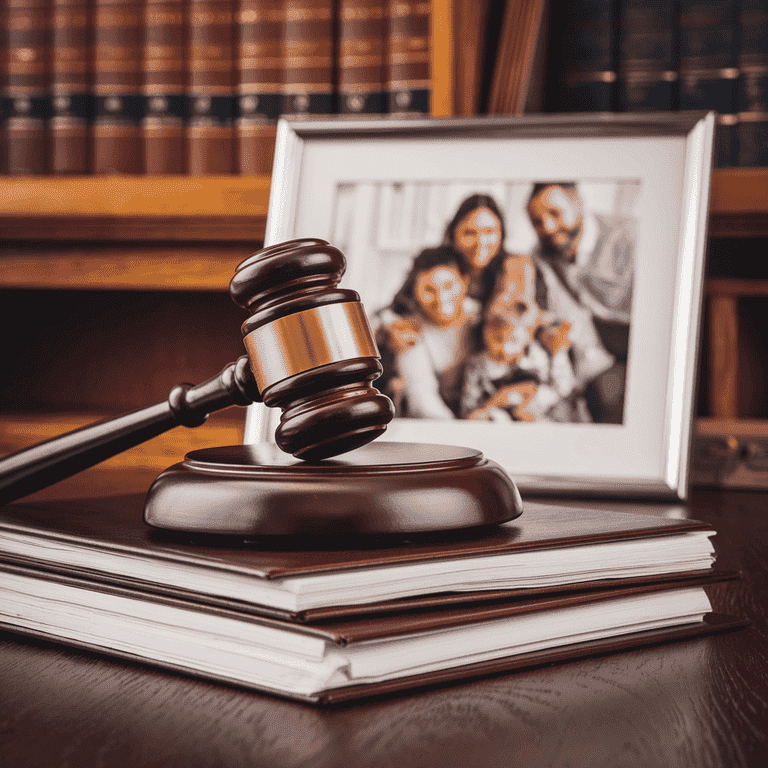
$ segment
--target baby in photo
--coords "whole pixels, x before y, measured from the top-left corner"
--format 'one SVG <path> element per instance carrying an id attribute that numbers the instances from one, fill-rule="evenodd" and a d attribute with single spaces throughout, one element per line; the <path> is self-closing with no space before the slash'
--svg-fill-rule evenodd
<path id="1" fill-rule="evenodd" d="M 589 421 L 584 407 L 574 393 L 576 379 L 569 355 L 569 324 L 542 311 L 535 302 L 535 267 L 528 256 L 517 256 L 506 261 L 503 286 L 486 311 L 482 331 L 483 349 L 470 358 L 466 366 L 461 412 L 462 418 L 493 421 Z"/>

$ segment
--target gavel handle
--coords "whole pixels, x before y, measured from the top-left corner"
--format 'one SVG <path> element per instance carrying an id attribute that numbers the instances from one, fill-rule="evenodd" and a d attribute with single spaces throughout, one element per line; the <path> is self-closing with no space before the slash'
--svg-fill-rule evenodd
<path id="1" fill-rule="evenodd" d="M 227 366 L 216 376 L 198 385 L 180 384 L 172 389 L 166 401 L 113 418 L 77 429 L 7 456 L 0 461 L 0 505 L 15 500 L 51 485 L 178 426 L 196 427 L 204 423 L 210 413 L 234 405 L 247 405 L 261 400 L 247 357 L 243 356 L 238 361 Z"/>

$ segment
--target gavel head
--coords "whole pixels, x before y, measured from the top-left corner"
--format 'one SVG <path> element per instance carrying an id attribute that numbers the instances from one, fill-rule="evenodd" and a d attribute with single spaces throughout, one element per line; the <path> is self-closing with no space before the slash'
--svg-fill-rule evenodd
<path id="1" fill-rule="evenodd" d="M 347 265 L 343 254 L 324 240 L 301 239 L 282 243 L 257 252 L 239 265 L 230 285 L 230 292 L 235 302 L 252 313 L 241 328 L 251 367 L 264 403 L 282 410 L 281 420 L 275 434 L 277 445 L 284 451 L 302 459 L 312 461 L 335 456 L 366 444 L 382 434 L 394 416 L 394 408 L 390 400 L 373 387 L 372 383 L 383 371 L 371 330 L 358 294 L 354 291 L 336 287 Z"/>

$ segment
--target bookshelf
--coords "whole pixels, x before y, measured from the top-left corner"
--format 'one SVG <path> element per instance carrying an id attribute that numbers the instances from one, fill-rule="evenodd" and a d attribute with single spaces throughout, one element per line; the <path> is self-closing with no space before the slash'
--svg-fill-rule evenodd
<path id="1" fill-rule="evenodd" d="M 0 351 L 12 373 L 0 382 L 0 448 L 4 454 L 90 420 L 160 401 L 180 381 L 202 382 L 242 353 L 238 329 L 245 316 L 228 297 L 227 288 L 235 266 L 263 243 L 269 197 L 270 177 L 245 175 L 113 176 L 0 176 L 0 314 L 7 330 Z M 747 420 L 768 423 L 747 380 L 758 370 L 747 361 L 761 359 L 768 335 L 740 325 L 743 302 L 768 302 L 768 270 L 765 279 L 724 274 L 708 281 L 702 365 L 702 410 L 720 424 Z M 505 24 L 494 0 L 432 0 L 431 85 L 433 115 L 471 114 L 474 101 L 467 98 L 469 81 L 477 98 L 483 57 L 467 47 L 482 44 L 482 19 Z M 712 242 L 757 243 L 768 238 L 768 168 L 727 168 L 714 171 L 709 234 Z M 196 430 L 180 429 L 112 460 L 112 465 L 138 463 L 159 470 L 191 448 L 239 441 L 243 413 L 231 408 Z M 519 50 L 542 49 L 533 30 L 529 30 Z M 527 13 L 546 18 L 545 3 L 529 0 Z M 544 87 L 536 65 L 529 73 L 536 89 Z M 527 105 L 541 101 L 534 92 Z"/>

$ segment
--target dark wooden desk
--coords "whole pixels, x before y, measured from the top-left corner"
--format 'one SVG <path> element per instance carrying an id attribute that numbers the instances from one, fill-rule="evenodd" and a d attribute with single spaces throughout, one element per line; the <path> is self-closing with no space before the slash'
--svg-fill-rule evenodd
<path id="1" fill-rule="evenodd" d="M 716 609 L 748 616 L 754 626 L 725 635 L 543 668 L 338 709 L 322 710 L 64 648 L 0 632 L 0 765 L 5 768 L 115 766 L 340 767 L 371 766 L 461 766 L 587 766 L 728 768 L 768 766 L 768 496 L 760 493 L 695 491 L 686 513 L 716 525 L 720 563 L 743 571 L 744 580 L 713 589 Z M 84 476 L 92 488 L 115 486 L 122 474 L 105 475 L 92 469 Z M 644 513 L 663 514 L 669 507 L 642 507 Z M 65 482 L 54 493 L 66 492 Z"/>

